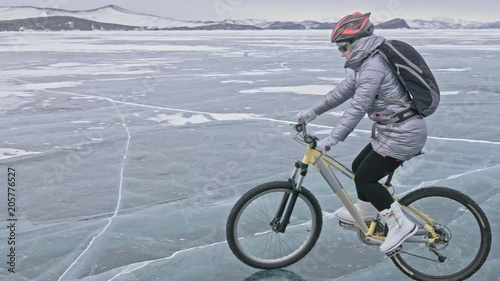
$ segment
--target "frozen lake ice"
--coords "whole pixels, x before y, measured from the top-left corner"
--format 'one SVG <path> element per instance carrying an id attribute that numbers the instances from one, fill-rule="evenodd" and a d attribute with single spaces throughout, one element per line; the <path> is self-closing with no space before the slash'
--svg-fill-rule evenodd
<path id="1" fill-rule="evenodd" d="M 292 140 L 291 120 L 297 111 L 309 107 L 347 76 L 340 54 L 329 41 L 329 30 L 319 31 L 88 32 L 46 32 L 4 33 L 0 51 L 1 76 L 0 127 L 2 131 L 0 162 L 4 168 L 13 167 L 17 172 L 17 274 L 6 273 L 6 256 L 0 257 L 0 280 L 81 280 L 92 281 L 173 280 L 365 280 L 374 276 L 379 280 L 406 280 L 405 276 L 375 247 L 363 246 L 354 234 L 341 229 L 331 214 L 341 205 L 317 172 L 310 172 L 304 184 L 318 197 L 325 215 L 323 231 L 312 253 L 285 271 L 267 272 L 248 267 L 235 258 L 225 242 L 225 223 L 231 207 L 242 194 L 254 186 L 272 180 L 287 180 L 295 161 L 301 158 L 304 148 Z M 434 72 L 442 93 L 441 105 L 436 113 L 427 119 L 429 136 L 424 155 L 409 161 L 395 175 L 396 193 L 401 194 L 419 187 L 435 185 L 452 187 L 467 194 L 479 203 L 489 218 L 493 234 L 500 229 L 500 128 L 500 83 L 498 79 L 500 60 L 500 30 L 400 30 L 379 32 L 388 39 L 399 39 L 410 43 L 420 51 Z M 369 141 L 370 121 L 366 118 L 344 142 L 329 152 L 348 166 L 357 154 Z M 500 280 L 500 248 L 494 235 L 490 256 L 480 271 L 468 280 Z M 318 118 L 310 127 L 315 135 L 326 136 L 342 115 L 344 105 Z M 6 225 L 6 193 L 4 189 L 0 194 L 0 222 Z M 0 232 L 1 253 L 7 252 L 7 229 L 2 225 Z M 356 196 L 353 184 L 342 178 L 351 196 Z"/>

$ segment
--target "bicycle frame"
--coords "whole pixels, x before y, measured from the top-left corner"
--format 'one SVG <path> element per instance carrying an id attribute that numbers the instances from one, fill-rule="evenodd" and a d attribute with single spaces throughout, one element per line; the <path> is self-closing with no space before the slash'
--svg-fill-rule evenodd
<path id="1" fill-rule="evenodd" d="M 351 222 L 338 222 L 343 229 L 355 232 L 359 240 L 364 244 L 374 246 L 383 244 L 391 233 L 384 224 L 384 218 L 376 213 L 366 222 L 351 199 L 353 184 L 346 184 L 343 179 L 338 178 L 340 173 L 352 180 L 356 180 L 356 175 L 334 158 L 327 155 L 318 138 L 307 133 L 305 123 L 292 124 L 297 134 L 293 136 L 294 140 L 307 147 L 302 159 L 294 162 L 295 167 L 288 181 L 274 180 L 260 184 L 245 193 L 233 206 L 226 223 L 226 234 L 227 242 L 231 250 L 239 260 L 250 266 L 261 269 L 275 269 L 287 267 L 299 261 L 309 253 L 317 243 L 326 222 L 319 202 L 312 191 L 302 186 L 310 165 L 316 168 L 345 207 L 342 212 L 349 212 Z M 404 244 L 398 243 L 398 247 L 391 247 L 391 251 L 385 253 L 406 276 L 416 280 L 464 280 L 476 273 L 486 260 L 491 249 L 491 226 L 483 210 L 472 198 L 455 189 L 438 186 L 432 186 L 412 191 L 400 199 L 391 194 L 405 215 L 412 223 L 408 222 L 412 229 L 414 222 L 419 228 L 415 235 L 409 237 L 405 235 Z M 394 172 L 389 173 L 382 183 L 389 190 Z M 452 225 L 455 221 L 464 219 L 467 225 Z M 406 226 L 406 217 L 403 226 L 397 214 L 398 224 L 402 227 Z M 339 180 L 345 184 L 345 189 Z"/>
<path id="2" fill-rule="evenodd" d="M 290 181 L 294 184 L 294 190 L 299 191 L 307 171 L 307 166 L 312 165 L 317 169 L 354 219 L 357 226 L 364 234 L 367 241 L 378 244 L 382 244 L 385 239 L 385 236 L 376 235 L 375 232 L 378 220 L 373 221 L 367 226 L 351 199 L 343 187 L 335 174 L 335 170 L 343 174 L 353 181 L 355 176 L 353 172 L 331 157 L 322 153 L 316 149 L 312 149 L 308 144 L 306 153 L 304 156 L 301 164 L 305 166 L 305 172 L 302 166 L 303 171 L 299 175 L 297 181 L 296 179 L 300 165 L 296 164 Z M 433 220 L 412 206 L 402 206 L 402 211 L 420 227 L 417 233 L 412 237 L 404 242 L 425 243 L 433 243 L 440 237 L 434 230 L 432 226 L 434 222 Z M 284 216 L 289 218 L 287 211 L 291 213 L 296 197 L 292 195 L 292 199 L 291 208 L 287 208 Z M 392 196 L 398 202 L 399 198 Z M 283 230 L 287 225 L 283 225 Z"/>

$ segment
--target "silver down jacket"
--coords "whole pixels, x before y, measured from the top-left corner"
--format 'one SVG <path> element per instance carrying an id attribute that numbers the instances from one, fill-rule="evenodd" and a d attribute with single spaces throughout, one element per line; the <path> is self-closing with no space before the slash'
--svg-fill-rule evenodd
<path id="1" fill-rule="evenodd" d="M 350 134 L 367 113 L 372 121 L 379 122 L 390 118 L 390 116 L 405 109 L 402 105 L 392 104 L 376 99 L 377 94 L 387 98 L 396 98 L 402 101 L 409 102 L 410 98 L 387 63 L 377 54 L 371 55 L 374 50 L 384 42 L 384 38 L 376 35 L 360 38 L 356 43 L 350 57 L 345 63 L 345 67 L 355 71 L 321 99 L 313 108 L 314 112 L 319 115 L 338 106 L 351 98 L 349 106 L 338 123 L 332 131 L 331 136 L 341 142 Z M 376 123 L 377 135 L 371 141 L 373 148 L 377 153 L 405 161 L 410 159 L 422 150 L 427 138 L 427 129 L 424 119 L 420 116 L 415 116 L 401 123 L 384 124 Z"/>

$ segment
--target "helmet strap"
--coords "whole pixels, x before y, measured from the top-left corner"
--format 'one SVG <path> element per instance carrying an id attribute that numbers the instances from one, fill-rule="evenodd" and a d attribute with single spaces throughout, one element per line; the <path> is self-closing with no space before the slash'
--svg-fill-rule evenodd
<path id="1" fill-rule="evenodd" d="M 354 40 L 353 42 L 349 42 L 351 46 L 352 51 L 353 50 L 358 42 L 360 40 L 358 39 Z"/>

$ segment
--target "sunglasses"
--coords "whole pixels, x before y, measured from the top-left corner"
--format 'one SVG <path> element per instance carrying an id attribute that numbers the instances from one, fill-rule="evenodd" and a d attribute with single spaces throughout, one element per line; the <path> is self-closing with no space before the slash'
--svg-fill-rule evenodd
<path id="1" fill-rule="evenodd" d="M 341 53 L 345 53 L 348 49 L 349 48 L 349 44 L 348 43 L 344 43 L 346 44 L 338 45 L 338 49 Z"/>

